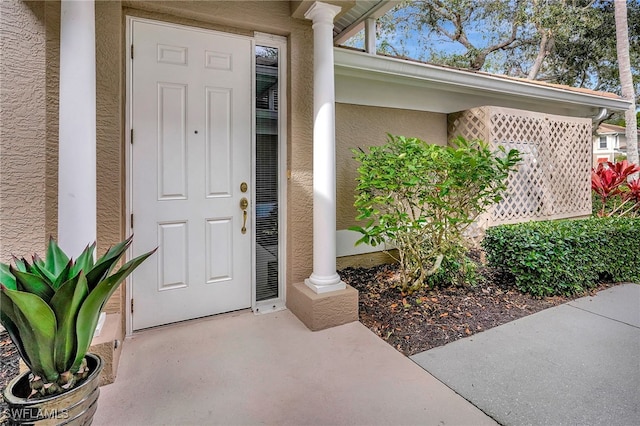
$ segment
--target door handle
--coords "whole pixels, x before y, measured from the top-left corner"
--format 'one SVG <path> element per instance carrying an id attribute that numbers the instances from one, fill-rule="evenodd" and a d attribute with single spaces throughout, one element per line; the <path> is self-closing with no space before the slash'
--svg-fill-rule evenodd
<path id="1" fill-rule="evenodd" d="M 246 234 L 247 229 L 246 227 L 247 215 L 248 217 L 247 208 L 249 203 L 248 202 L 247 198 L 243 197 L 240 201 L 240 207 L 243 211 L 243 225 L 241 229 L 242 234 Z"/>

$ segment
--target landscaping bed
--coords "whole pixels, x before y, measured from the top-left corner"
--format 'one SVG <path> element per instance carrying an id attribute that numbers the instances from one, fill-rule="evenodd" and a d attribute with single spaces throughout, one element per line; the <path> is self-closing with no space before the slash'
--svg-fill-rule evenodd
<path id="1" fill-rule="evenodd" d="M 480 279 L 476 286 L 427 289 L 408 295 L 403 295 L 398 288 L 392 286 L 400 281 L 397 263 L 369 268 L 347 268 L 339 272 L 344 281 L 359 291 L 359 307 L 360 321 L 377 335 L 399 351 L 408 356 L 455 341 L 534 313 L 604 289 L 613 286 L 609 284 L 602 284 L 594 288 L 588 293 L 571 296 L 558 296 L 539 298 L 531 296 L 501 282 L 490 269 L 479 269 Z"/>
<path id="2" fill-rule="evenodd" d="M 5 330 L 0 333 L 0 391 L 3 391 L 9 381 L 18 375 L 19 371 L 19 355 L 17 349 L 10 339 L 8 334 Z M 7 407 L 0 393 L 0 424 L 5 424 L 7 417 Z"/>
<path id="3" fill-rule="evenodd" d="M 481 267 L 479 271 L 480 281 L 474 286 L 427 289 L 405 296 L 394 285 L 400 281 L 398 264 L 388 264 L 369 268 L 347 268 L 338 272 L 344 281 L 359 291 L 359 307 L 360 321 L 377 335 L 399 351 L 408 356 L 458 340 L 556 305 L 564 303 L 587 294 L 537 298 L 504 284 L 490 269 Z M 18 372 L 18 352 L 5 331 L 0 336 L 0 391 Z M 0 425 L 6 420 L 6 406 L 0 396 Z M 602 284 L 590 290 L 589 295 L 613 285 L 611 284 Z"/>

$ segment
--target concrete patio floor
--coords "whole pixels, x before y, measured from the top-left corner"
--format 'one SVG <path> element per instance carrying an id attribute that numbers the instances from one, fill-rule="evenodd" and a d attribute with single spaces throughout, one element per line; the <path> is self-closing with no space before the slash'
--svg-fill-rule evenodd
<path id="1" fill-rule="evenodd" d="M 125 342 L 116 383 L 103 387 L 93 425 L 244 425 L 263 424 L 286 425 L 474 425 L 496 424 L 493 420 L 357 322 L 317 332 L 310 332 L 289 310 L 258 316 L 246 311 L 208 318 L 140 332 Z"/>

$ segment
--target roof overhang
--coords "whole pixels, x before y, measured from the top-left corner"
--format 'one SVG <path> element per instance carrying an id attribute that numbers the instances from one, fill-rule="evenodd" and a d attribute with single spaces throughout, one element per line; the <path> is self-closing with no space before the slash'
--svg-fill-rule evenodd
<path id="1" fill-rule="evenodd" d="M 603 108 L 613 111 L 627 110 L 631 102 L 615 97 L 587 93 L 493 75 L 466 71 L 382 56 L 372 55 L 342 48 L 335 48 L 336 102 L 447 113 L 460 111 L 479 106 L 491 105 L 579 117 L 593 117 Z"/>
<path id="2" fill-rule="evenodd" d="M 304 15 L 316 1 L 319 1 L 341 7 L 340 11 L 334 20 L 334 27 L 333 32 L 335 44 L 341 44 L 354 35 L 364 27 L 364 23 L 367 18 L 378 18 L 383 15 L 400 2 L 400 0 L 290 0 L 289 3 L 292 17 L 299 19 L 305 19 Z"/>
<path id="3" fill-rule="evenodd" d="M 342 44 L 347 40 L 364 28 L 364 21 L 368 18 L 379 18 L 395 6 L 401 2 L 397 0 L 356 0 L 355 5 L 335 20 L 334 25 L 334 44 Z"/>

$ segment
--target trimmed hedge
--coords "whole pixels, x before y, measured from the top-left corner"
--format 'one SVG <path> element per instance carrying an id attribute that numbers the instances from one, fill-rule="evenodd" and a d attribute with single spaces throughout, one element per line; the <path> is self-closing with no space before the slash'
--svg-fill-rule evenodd
<path id="1" fill-rule="evenodd" d="M 501 225 L 488 229 L 482 245 L 486 252 L 489 265 L 501 272 L 522 291 L 538 296 L 547 296 L 561 294 L 573 294 L 595 286 L 600 282 L 640 282 L 640 218 L 605 218 L 532 222 L 509 225 Z"/>

